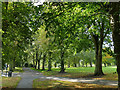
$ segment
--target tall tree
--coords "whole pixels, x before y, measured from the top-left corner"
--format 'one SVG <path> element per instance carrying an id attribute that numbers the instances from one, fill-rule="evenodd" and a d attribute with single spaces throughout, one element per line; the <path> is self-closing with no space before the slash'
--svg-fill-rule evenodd
<path id="1" fill-rule="evenodd" d="M 119 12 L 120 8 L 119 4 L 120 4 L 119 2 L 112 2 L 114 3 L 110 3 L 111 12 L 110 10 L 111 17 L 111 21 L 113 21 L 113 23 L 111 23 L 111 25 L 113 28 L 112 27 L 113 35 L 114 48 L 114 52 L 115 54 L 114 55 L 116 59 L 117 65 L 118 79 L 118 87 L 120 90 L 120 24 L 119 19 L 120 21 L 119 17 L 120 19 Z"/>

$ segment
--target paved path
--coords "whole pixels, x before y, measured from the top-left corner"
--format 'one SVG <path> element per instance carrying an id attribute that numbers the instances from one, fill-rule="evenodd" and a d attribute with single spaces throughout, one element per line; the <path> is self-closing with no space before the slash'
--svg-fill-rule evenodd
<path id="1" fill-rule="evenodd" d="M 43 76 L 40 72 L 32 70 L 28 68 L 23 68 L 24 72 L 19 75 L 23 78 L 22 79 L 18 85 L 17 88 L 32 88 L 32 81 L 37 78 L 40 78 L 41 81 L 48 79 L 59 80 L 65 81 L 76 82 L 88 83 L 95 84 L 104 85 L 108 85 L 117 86 L 118 82 L 117 81 L 103 80 L 99 80 L 87 78 L 81 78 L 73 79 L 69 78 L 57 77 L 51 77 Z"/>
<path id="2" fill-rule="evenodd" d="M 28 68 L 23 68 L 24 72 L 19 75 L 15 75 L 18 76 L 22 77 L 22 79 L 19 83 L 17 87 L 18 88 L 32 88 L 32 84 L 33 80 L 42 76 L 42 74 L 36 71 L 32 70 Z M 42 78 L 41 80 L 43 80 Z"/>

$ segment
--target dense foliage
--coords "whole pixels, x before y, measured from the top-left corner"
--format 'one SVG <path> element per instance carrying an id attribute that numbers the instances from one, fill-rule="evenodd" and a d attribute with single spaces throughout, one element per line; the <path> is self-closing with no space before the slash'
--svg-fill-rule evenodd
<path id="1" fill-rule="evenodd" d="M 104 75 L 102 68 L 102 64 L 107 65 L 115 64 L 119 67 L 119 60 L 118 56 L 119 56 L 118 50 L 119 50 L 118 46 L 119 46 L 118 42 L 119 34 L 115 40 L 116 36 L 119 31 L 118 22 L 116 18 L 118 15 L 118 7 L 112 3 L 106 2 L 96 2 L 98 3 L 92 2 L 44 2 L 44 4 L 39 5 L 35 6 L 34 3 L 7 2 L 3 2 L 2 5 L 2 34 L 3 39 L 2 43 L 3 47 L 2 52 L 2 65 L 4 69 L 5 63 L 9 64 L 10 70 L 14 70 L 15 66 L 24 66 L 27 62 L 31 66 L 37 69 L 41 69 L 41 66 L 43 71 L 47 67 L 49 72 L 53 66 L 60 67 L 60 73 L 64 73 L 66 65 L 75 67 L 87 65 L 91 66 L 95 65 L 95 75 Z M 113 32 L 113 38 L 115 49 L 114 54 L 111 48 L 108 44 L 112 43 L 111 36 Z M 113 56 L 116 60 L 115 63 Z M 107 50 L 109 47 L 109 51 Z M 110 21 L 113 20 L 113 22 Z M 104 50 L 103 48 L 104 45 Z"/>

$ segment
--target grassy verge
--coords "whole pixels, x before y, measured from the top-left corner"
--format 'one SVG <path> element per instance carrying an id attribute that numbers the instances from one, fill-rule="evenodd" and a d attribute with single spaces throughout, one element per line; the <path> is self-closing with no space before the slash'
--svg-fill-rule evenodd
<path id="1" fill-rule="evenodd" d="M 33 80 L 33 88 L 35 88 L 44 89 L 44 90 L 47 89 L 48 90 L 53 89 L 51 90 L 56 90 L 63 89 L 61 90 L 66 89 L 68 90 L 69 88 L 71 90 L 72 88 L 72 90 L 76 89 L 85 88 L 117 88 L 117 86 L 111 86 L 103 85 L 89 84 L 85 83 L 73 82 L 63 81 L 53 80 L 49 80 L 41 81 L 40 79 L 37 79 Z"/>
<path id="2" fill-rule="evenodd" d="M 3 90 L 7 90 L 5 89 L 9 90 L 8 89 L 10 90 L 15 89 L 21 79 L 21 77 L 2 77 L 0 81 L 2 81 L 2 85 L 1 85 Z M 23 72 L 23 71 L 22 67 L 15 67 L 15 69 L 13 73 L 18 73 Z M 5 73 L 6 73 L 6 71 L 2 71 Z"/>
<path id="3" fill-rule="evenodd" d="M 22 68 L 23 67 L 15 67 L 14 73 L 15 71 L 15 73 L 24 72 Z"/>
<path id="4" fill-rule="evenodd" d="M 21 79 L 21 77 L 2 77 L 2 87 L 3 89 L 8 88 L 16 88 L 16 87 Z"/>
<path id="5" fill-rule="evenodd" d="M 15 67 L 14 73 L 17 73 L 24 72 L 22 68 L 23 67 Z M 3 73 L 6 73 L 6 70 L 3 70 Z M 7 71 L 8 73 L 9 69 L 9 67 Z M 1 70 L 0 73 L 1 75 Z"/>
<path id="6" fill-rule="evenodd" d="M 112 73 L 116 71 L 116 67 L 114 66 L 111 66 L 107 67 L 103 67 L 103 71 L 105 75 L 103 76 L 101 76 L 97 77 L 99 76 L 94 76 L 94 69 L 96 68 L 92 67 L 80 67 L 74 68 L 76 67 L 66 68 L 66 72 L 68 73 L 64 73 L 62 74 L 58 72 L 60 71 L 59 68 L 52 68 L 52 71 L 47 72 L 49 71 L 45 70 L 45 71 L 40 70 L 36 70 L 41 72 L 44 74 L 42 75 L 49 76 L 63 77 L 76 78 L 92 78 L 97 79 L 112 80 L 116 80 L 114 81 L 118 80 L 118 76 L 119 75 L 115 74 Z M 32 70 L 35 70 L 33 67 Z"/>
<path id="7" fill-rule="evenodd" d="M 2 78 L 0 74 L 0 90 L 1 90 L 2 86 Z"/>

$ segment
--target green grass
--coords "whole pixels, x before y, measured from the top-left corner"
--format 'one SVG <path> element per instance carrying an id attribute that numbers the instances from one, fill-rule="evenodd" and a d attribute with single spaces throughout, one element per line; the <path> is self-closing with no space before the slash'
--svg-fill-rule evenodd
<path id="1" fill-rule="evenodd" d="M 24 72 L 22 68 L 23 67 L 15 67 L 15 70 L 12 72 L 17 73 Z M 6 70 L 3 70 L 4 73 L 6 73 Z M 8 73 L 9 69 L 9 67 L 7 71 Z M 1 70 L 0 72 L 1 74 Z"/>
<path id="2" fill-rule="evenodd" d="M 40 79 L 37 79 L 33 80 L 33 88 L 38 88 L 44 90 L 42 89 L 47 90 L 62 90 L 60 89 L 65 90 L 63 89 L 71 90 L 72 88 L 72 90 L 76 89 L 85 88 L 117 88 L 117 86 L 107 86 L 103 85 L 89 84 L 85 83 L 73 82 L 64 81 L 54 80 L 47 80 L 41 81 Z"/>
<path id="3" fill-rule="evenodd" d="M 21 79 L 21 77 L 2 77 L 2 88 L 5 88 L 3 89 L 8 88 L 16 88 L 16 87 Z"/>
<path id="4" fill-rule="evenodd" d="M 0 75 L 0 90 L 2 86 L 2 77 Z"/>
<path id="5" fill-rule="evenodd" d="M 64 74 L 59 73 L 60 69 L 58 68 L 53 68 L 51 69 L 53 70 L 48 72 L 47 70 L 44 71 L 40 70 L 36 70 L 41 72 L 44 74 L 42 75 L 48 76 L 52 76 L 63 77 L 78 78 L 86 78 L 87 77 L 97 79 L 113 80 L 118 80 L 118 76 L 119 75 L 115 74 L 112 73 L 116 71 L 116 66 L 109 66 L 107 67 L 103 67 L 103 71 L 105 75 L 103 76 L 98 76 L 100 77 L 96 76 L 93 76 L 95 68 L 96 67 L 79 67 L 75 68 L 77 67 L 66 68 L 66 70 L 64 70 L 68 73 L 62 73 Z M 32 68 L 30 69 L 34 70 L 36 69 Z"/>
<path id="6" fill-rule="evenodd" d="M 21 79 L 21 77 L 0 77 L 0 86 L 2 86 L 2 88 L 6 90 L 7 89 L 8 89 L 12 90 L 14 87 L 15 89 Z M 22 67 L 15 67 L 15 69 L 13 73 L 18 73 L 23 72 L 23 71 Z M 5 73 L 7 71 L 4 70 L 3 72 Z M 1 83 L 2 81 L 2 85 Z M 0 71 L 0 73 L 1 73 L 1 72 Z"/>
<path id="7" fill-rule="evenodd" d="M 15 71 L 15 73 L 24 72 L 22 68 L 23 67 L 15 67 L 14 73 Z"/>

